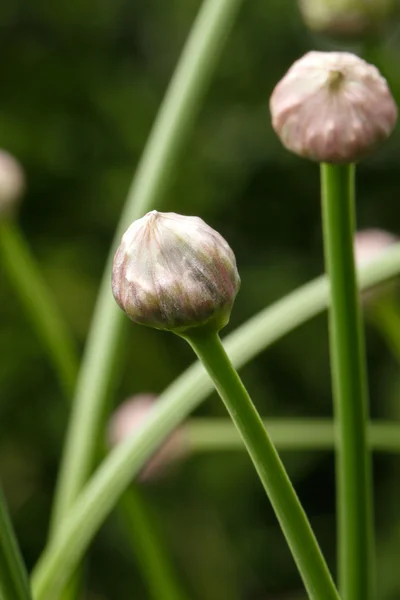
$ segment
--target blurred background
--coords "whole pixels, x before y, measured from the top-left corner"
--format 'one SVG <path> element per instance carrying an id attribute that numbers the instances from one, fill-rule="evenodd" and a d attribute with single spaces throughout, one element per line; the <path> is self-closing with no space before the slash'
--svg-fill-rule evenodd
<path id="1" fill-rule="evenodd" d="M 18 218 L 48 283 L 82 350 L 107 252 L 133 174 L 174 67 L 200 4 L 199 0 L 59 0 L 18 0 L 0 3 L 0 146 L 18 157 L 26 172 L 27 189 Z M 377 65 L 388 79 L 395 98 L 400 101 L 400 21 L 397 12 L 371 31 L 341 36 L 309 30 L 295 0 L 245 0 L 169 191 L 158 209 L 198 215 L 223 234 L 235 251 L 243 284 L 227 332 L 270 303 L 323 272 L 318 167 L 286 152 L 271 129 L 268 104 L 272 89 L 294 60 L 310 49 L 349 49 Z M 197 600 L 298 600 L 304 598 L 301 582 L 261 485 L 243 451 L 188 455 L 159 479 L 140 484 L 140 491 L 190 599 Z M 54 486 L 69 410 L 51 367 L 0 263 L 0 473 L 24 556 L 30 569 L 43 548 Z M 243 379 L 260 411 L 267 417 L 331 416 L 331 401 L 326 314 L 321 316 L 286 337 L 242 370 Z M 137 392 L 159 393 L 194 360 L 190 349 L 176 337 L 136 326 L 126 320 L 126 362 L 121 366 L 114 404 Z M 122 531 L 120 520 L 114 515 L 108 520 L 91 547 L 86 572 L 87 600 L 120 600 L 150 597 Z M 400 599 L 400 456 L 380 455 L 374 459 L 380 600 Z M 335 573 L 334 465 L 332 452 L 287 452 L 282 455 L 331 567 Z M 399 194 L 400 134 L 397 130 L 388 143 L 358 169 L 358 228 L 379 227 L 400 235 Z M 371 411 L 374 418 L 400 418 L 400 368 L 381 335 L 367 324 Z M 225 416 L 221 403 L 214 394 L 195 413 L 202 416 Z"/>

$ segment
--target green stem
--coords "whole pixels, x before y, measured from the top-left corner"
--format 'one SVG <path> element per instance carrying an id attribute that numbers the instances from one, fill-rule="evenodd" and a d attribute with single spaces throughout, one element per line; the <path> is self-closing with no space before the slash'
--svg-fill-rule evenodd
<path id="1" fill-rule="evenodd" d="M 331 290 L 330 329 L 330 343 L 334 405 L 339 437 L 336 466 L 338 526 L 338 560 L 339 586 L 344 600 L 371 600 L 375 597 L 374 558 L 371 459 L 367 444 L 366 428 L 367 418 L 367 387 L 364 342 L 356 279 L 353 247 L 355 216 L 354 183 L 354 167 L 350 165 L 334 165 L 322 164 L 321 169 L 322 191 L 322 207 L 326 269 L 329 277 Z"/>
<path id="2" fill-rule="evenodd" d="M 114 361 L 118 360 L 123 315 L 116 305 L 111 293 L 110 283 L 113 254 L 121 236 L 129 224 L 158 203 L 177 164 L 179 155 L 194 121 L 240 4 L 242 0 L 205 0 L 187 42 L 150 137 L 141 161 L 116 233 L 104 274 L 80 372 L 60 470 L 54 505 L 51 530 L 53 534 L 76 498 L 93 469 L 98 441 L 101 437 L 104 408 L 112 379 Z"/>
<path id="3" fill-rule="evenodd" d="M 53 600 L 58 588 L 68 578 L 85 551 L 93 537 L 118 500 L 120 496 L 151 455 L 179 424 L 214 388 L 201 364 L 194 364 L 163 392 L 138 433 L 116 447 L 103 462 L 88 482 L 76 501 L 73 508 L 66 517 L 56 537 L 46 547 L 32 575 L 35 600 Z M 329 301 L 327 277 L 320 277 L 288 295 L 250 320 L 226 339 L 226 350 L 236 368 L 241 367 L 260 352 L 328 306 Z M 361 289 L 366 289 L 400 273 L 400 243 L 362 270 L 360 276 Z"/>
<path id="4" fill-rule="evenodd" d="M 333 421 L 326 419 L 277 419 L 264 419 L 264 425 L 267 429 L 272 441 L 279 451 L 328 451 L 333 450 L 336 445 L 336 439 Z M 185 425 L 183 432 L 185 444 L 189 453 L 204 453 L 222 451 L 239 451 L 244 449 L 244 444 L 236 429 L 229 419 L 197 418 L 189 420 Z M 368 441 L 371 448 L 376 452 L 389 453 L 400 453 L 400 424 L 382 421 L 374 421 L 368 425 Z"/>
<path id="5" fill-rule="evenodd" d="M 166 600 L 187 600 L 186 596 L 183 592 L 168 562 L 164 557 L 166 553 L 163 547 L 163 542 L 154 525 L 154 519 L 141 496 L 140 490 L 136 486 L 132 486 L 122 497 L 119 504 L 123 527 L 130 529 L 128 538 L 146 581 L 152 598 Z"/>
<path id="6" fill-rule="evenodd" d="M 257 411 L 223 347 L 218 334 L 191 334 L 184 336 L 209 374 L 237 429 L 241 436 L 275 512 L 311 600 L 338 600 L 339 597 L 313 532 L 283 465 Z"/>
<path id="7" fill-rule="evenodd" d="M 9 515 L 6 506 L 2 491 L 0 490 L 0 598 L 3 600 L 32 600 L 27 573 L 22 559 Z"/>
<path id="8" fill-rule="evenodd" d="M 77 354 L 74 341 L 71 336 L 63 318 L 60 314 L 52 296 L 43 280 L 39 269 L 16 224 L 10 219 L 0 221 L 0 249 L 3 264 L 24 308 L 44 345 L 52 359 L 53 364 L 68 398 L 72 395 L 78 369 Z"/>

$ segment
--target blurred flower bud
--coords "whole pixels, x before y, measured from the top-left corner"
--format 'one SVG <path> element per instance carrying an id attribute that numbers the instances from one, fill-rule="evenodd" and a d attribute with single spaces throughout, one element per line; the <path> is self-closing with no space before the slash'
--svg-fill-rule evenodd
<path id="1" fill-rule="evenodd" d="M 345 52 L 318 52 L 312 51 L 294 63 L 287 73 L 274 89 L 270 102 L 273 127 L 286 148 L 299 155 L 320 162 L 345 163 L 355 162 L 372 152 L 374 148 L 389 137 L 396 123 L 397 117 L 397 108 L 386 81 L 376 68 L 355 55 Z"/>
<path id="2" fill-rule="evenodd" d="M 154 210 L 132 224 L 123 237 L 114 259 L 112 279 L 113 294 L 118 304 L 133 321 L 159 329 L 183 332 L 191 328 L 208 327 L 217 331 L 227 324 L 240 281 L 233 252 L 225 240 L 200 218 L 183 216 L 173 213 L 161 213 Z"/>
<path id="3" fill-rule="evenodd" d="M 382 254 L 391 246 L 397 242 L 398 238 L 394 235 L 386 231 L 378 229 L 366 229 L 356 233 L 354 240 L 354 245 L 355 259 L 358 266 L 365 266 Z"/>
<path id="4" fill-rule="evenodd" d="M 300 10 L 303 16 L 305 22 L 309 28 L 315 31 L 343 37 L 355 37 L 371 33 L 378 31 L 389 19 L 394 10 L 395 0 L 300 0 Z"/>
<path id="5" fill-rule="evenodd" d="M 391 246 L 399 241 L 396 236 L 386 231 L 378 229 L 366 229 L 356 233 L 354 239 L 354 250 L 355 260 L 358 267 L 366 266 L 384 253 Z M 363 301 L 368 301 L 377 300 L 394 288 L 390 282 L 385 282 L 372 289 L 362 292 Z"/>
<path id="6" fill-rule="evenodd" d="M 7 216 L 13 213 L 23 193 L 25 186 L 25 178 L 22 168 L 17 160 L 10 154 L 4 150 L 0 150 L 0 217 Z"/>
<path id="7" fill-rule="evenodd" d="M 152 394 L 139 394 L 131 397 L 119 406 L 110 419 L 108 430 L 108 440 L 111 445 L 115 445 L 123 441 L 128 437 L 133 435 L 139 431 L 148 414 L 152 408 L 156 400 L 156 396 Z M 139 474 L 139 479 L 144 480 L 156 479 L 165 472 L 170 465 L 179 459 L 184 456 L 186 448 L 181 429 L 176 429 L 164 442 L 148 461 Z"/>

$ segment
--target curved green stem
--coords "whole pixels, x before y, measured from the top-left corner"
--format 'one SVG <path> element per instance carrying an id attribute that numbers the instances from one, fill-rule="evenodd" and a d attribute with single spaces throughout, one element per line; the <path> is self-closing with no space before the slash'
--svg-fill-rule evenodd
<path id="1" fill-rule="evenodd" d="M 373 527 L 371 459 L 367 444 L 366 427 L 368 407 L 364 341 L 356 279 L 353 247 L 355 214 L 354 187 L 354 167 L 350 165 L 333 165 L 323 164 L 321 168 L 322 190 L 322 207 L 326 269 L 330 280 L 331 292 L 330 325 L 330 344 L 334 405 L 339 437 L 336 472 L 337 490 L 339 588 L 345 600 L 371 600 L 375 597 L 374 584 L 374 534 Z"/>
<path id="2" fill-rule="evenodd" d="M 191 334 L 184 336 L 191 346 L 210 376 L 238 431 L 241 436 L 275 512 L 311 600 L 338 600 L 339 597 L 328 569 L 313 532 L 283 465 L 255 408 L 243 384 L 228 357 L 217 334 L 209 333 Z"/>
<path id="3" fill-rule="evenodd" d="M 72 395 L 78 370 L 78 363 L 76 347 L 63 318 L 60 314 L 37 265 L 30 252 L 16 224 L 10 219 L 0 221 L 0 249 L 3 264 L 25 310 L 30 317 L 31 321 L 50 356 L 68 398 Z"/>
<path id="4" fill-rule="evenodd" d="M 195 364 L 179 377 L 160 397 L 136 436 L 128 439 L 112 451 L 88 482 L 71 510 L 63 522 L 57 535 L 46 548 L 34 570 L 32 578 L 35 600 L 52 600 L 59 586 L 67 579 L 86 549 L 92 538 L 134 476 L 138 474 L 144 463 L 173 430 L 213 389 L 212 384 L 201 365 Z M 242 366 L 264 349 L 328 306 L 329 298 L 327 277 L 321 277 L 302 287 L 263 311 L 226 338 L 225 344 L 226 350 L 236 368 Z M 375 285 L 400 273 L 400 244 L 396 244 L 382 257 L 377 259 L 360 272 L 360 281 L 362 289 Z"/>
<path id="5" fill-rule="evenodd" d="M 4 496 L 0 488 L 0 597 L 3 600 L 32 600 L 28 577 L 25 568 L 14 533 L 11 521 L 6 506 Z"/>
<path id="6" fill-rule="evenodd" d="M 325 451 L 332 451 L 336 445 L 336 435 L 333 421 L 329 419 L 277 419 L 264 419 L 264 425 L 267 429 L 272 441 L 279 451 L 308 451 L 312 450 Z M 229 419 L 217 418 L 196 418 L 186 421 L 183 432 L 185 445 L 190 453 L 204 453 L 222 451 L 239 451 L 244 449 L 243 441 Z M 374 421 L 369 423 L 367 430 L 369 445 L 374 451 L 384 453 L 400 453 L 400 424 L 382 421 Z"/>
<path id="7" fill-rule="evenodd" d="M 113 300 L 110 284 L 112 260 L 115 248 L 127 226 L 157 204 L 177 164 L 179 153 L 186 141 L 228 34 L 242 0 L 205 0 L 191 32 L 161 108 L 140 164 L 118 227 L 104 274 L 79 376 L 56 493 L 52 523 L 53 534 L 77 496 L 93 469 L 98 441 L 101 437 L 103 413 L 113 374 L 113 365 L 119 354 L 119 343 L 123 316 Z"/>

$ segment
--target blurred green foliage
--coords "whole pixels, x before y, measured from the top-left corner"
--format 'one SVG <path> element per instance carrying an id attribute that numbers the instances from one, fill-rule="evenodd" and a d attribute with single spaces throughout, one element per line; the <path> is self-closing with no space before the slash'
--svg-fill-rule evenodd
<path id="1" fill-rule="evenodd" d="M 83 347 L 102 269 L 125 194 L 188 31 L 199 6 L 199 0 L 82 0 L 78 3 L 43 0 L 15 0 L 0 5 L 0 146 L 17 155 L 27 171 L 28 189 L 19 219 L 69 324 Z M 228 239 L 236 254 L 243 283 L 229 328 L 235 327 L 258 310 L 323 271 L 318 167 L 288 154 L 276 139 L 270 124 L 268 100 L 273 87 L 294 60 L 310 49 L 342 49 L 341 42 L 310 34 L 301 21 L 295 0 L 247 0 L 225 51 L 223 59 L 174 181 L 159 209 L 199 215 Z M 189 457 L 162 480 L 146 486 L 144 493 L 190 597 L 196 600 L 295 600 L 302 597 L 300 580 L 266 498 L 246 455 L 238 453 Z M 50 504 L 69 409 L 52 370 L 4 275 L 0 270 L 0 473 L 26 561 L 31 568 L 45 543 Z M 243 378 L 263 415 L 331 415 L 331 406 L 326 315 L 300 328 L 244 369 Z M 115 402 L 137 392 L 159 392 L 193 360 L 191 352 L 178 338 L 127 323 L 127 363 L 121 364 Z M 116 517 L 110 518 L 92 546 L 87 570 L 88 600 L 148 598 Z M 381 457 L 375 461 L 376 519 L 378 530 L 379 586 L 381 600 L 396 600 L 400 595 L 398 560 L 400 549 L 400 457 Z M 358 228 L 376 226 L 400 233 L 400 213 L 398 209 L 400 139 L 399 130 L 376 156 L 360 166 L 358 174 Z M 334 466 L 331 453 L 291 454 L 283 456 L 333 571 L 335 567 Z M 378 333 L 367 329 L 372 415 L 395 419 L 400 417 L 400 370 Z M 383 38 L 346 43 L 346 47 L 378 65 L 390 82 L 395 97 L 400 101 L 400 25 L 392 20 Z M 199 414 L 224 415 L 221 404 L 214 395 L 200 410 Z"/>

